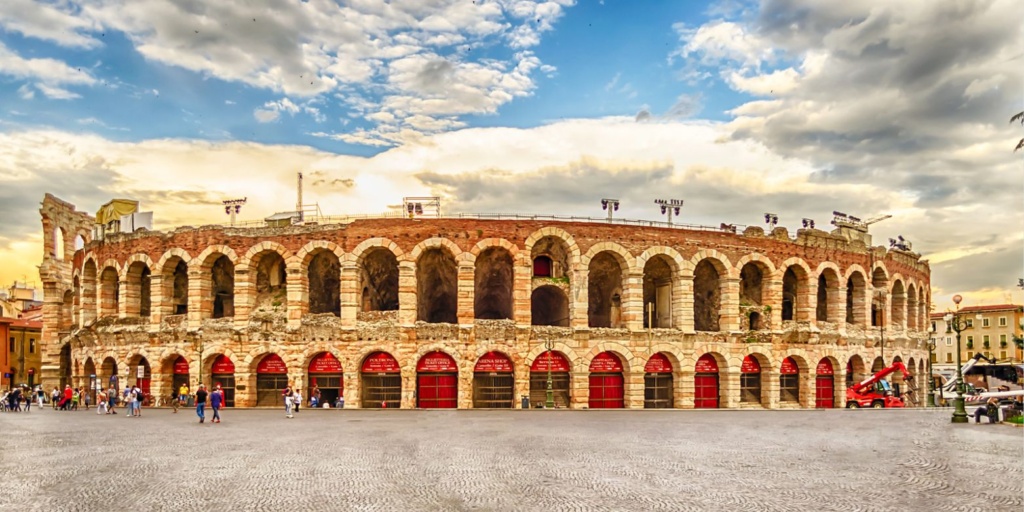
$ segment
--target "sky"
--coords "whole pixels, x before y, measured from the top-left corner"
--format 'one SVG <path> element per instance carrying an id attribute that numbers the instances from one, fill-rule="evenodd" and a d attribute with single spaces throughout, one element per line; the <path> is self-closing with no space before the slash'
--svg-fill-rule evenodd
<path id="1" fill-rule="evenodd" d="M 600 198 L 619 198 L 621 218 L 664 220 L 654 199 L 684 199 L 679 223 L 762 225 L 765 211 L 775 213 L 792 234 L 806 217 L 827 228 L 834 209 L 864 218 L 886 213 L 894 217 L 871 226 L 876 246 L 902 235 L 931 263 L 934 308 L 944 310 L 957 292 L 970 304 L 1022 302 L 1016 280 L 1024 274 L 1024 152 L 1012 152 L 1024 129 L 1007 121 L 1024 105 L 1024 29 L 1014 0 L 905 1 L 823 0 L 704 1 L 610 0 L 175 0 L 4 0 L 0 20 L 0 281 L 37 280 L 43 237 L 37 209 L 44 193 L 50 192 L 91 213 L 112 197 L 137 199 L 144 211 L 154 211 L 156 228 L 225 222 L 221 200 L 248 197 L 240 218 L 256 219 L 295 207 L 295 172 L 305 173 L 305 199 L 332 215 L 382 213 L 406 196 L 440 195 L 445 212 L 551 214 L 603 217 Z"/>

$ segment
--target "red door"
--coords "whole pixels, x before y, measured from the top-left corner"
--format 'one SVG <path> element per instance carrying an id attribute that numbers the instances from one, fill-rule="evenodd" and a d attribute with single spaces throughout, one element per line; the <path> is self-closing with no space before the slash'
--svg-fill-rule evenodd
<path id="1" fill-rule="evenodd" d="M 418 377 L 418 407 L 423 408 L 457 408 L 457 375 L 453 374 L 420 374 Z"/>
<path id="2" fill-rule="evenodd" d="M 816 369 L 815 392 L 815 408 L 835 408 L 834 389 L 834 370 L 831 362 L 827 359 L 823 358 L 819 363 Z"/>
<path id="3" fill-rule="evenodd" d="M 591 374 L 589 380 L 590 395 L 589 400 L 589 408 L 594 409 L 619 409 L 624 408 L 624 380 L 621 373 L 613 374 Z"/>
<path id="4" fill-rule="evenodd" d="M 696 362 L 694 408 L 719 408 L 719 385 L 718 372 L 719 370 L 716 359 L 710 354 L 705 354 Z"/>

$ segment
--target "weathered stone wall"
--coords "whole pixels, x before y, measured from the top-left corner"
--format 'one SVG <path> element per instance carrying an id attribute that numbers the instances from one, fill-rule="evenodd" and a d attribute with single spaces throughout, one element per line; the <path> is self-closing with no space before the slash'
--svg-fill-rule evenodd
<path id="1" fill-rule="evenodd" d="M 76 315 L 74 331 L 55 338 L 54 349 L 72 342 L 75 375 L 82 379 L 86 362 L 98 368 L 111 357 L 125 376 L 142 356 L 152 369 L 154 394 L 169 394 L 172 362 L 180 355 L 190 362 L 190 377 L 208 382 L 212 362 L 221 353 L 235 362 L 238 405 L 255 403 L 255 367 L 267 354 L 276 353 L 287 363 L 289 379 L 302 387 L 308 383 L 307 367 L 314 356 L 329 351 L 343 364 L 346 404 L 359 406 L 362 361 L 375 350 L 391 353 L 402 367 L 403 407 L 415 407 L 416 365 L 422 355 L 438 349 L 451 355 L 459 367 L 459 407 L 471 407 L 475 361 L 490 350 L 504 353 L 514 362 L 516 398 L 529 392 L 529 366 L 549 345 L 570 360 L 573 407 L 587 406 L 590 362 L 601 352 L 610 351 L 623 363 L 627 407 L 644 407 L 644 366 L 651 356 L 662 351 L 672 363 L 677 407 L 693 407 L 694 364 L 706 352 L 719 360 L 722 406 L 739 407 L 739 370 L 744 357 L 754 355 L 763 365 L 762 407 L 778 407 L 779 367 L 786 356 L 802 362 L 800 371 L 813 372 L 820 360 L 829 358 L 835 370 L 837 404 L 843 404 L 846 363 L 854 358 L 873 360 L 881 354 L 881 329 L 870 326 L 869 303 L 903 306 L 902 315 L 886 314 L 885 356 L 920 361 L 925 355 L 923 321 L 930 295 L 928 265 L 913 254 L 867 247 L 815 230 L 800 230 L 794 240 L 780 227 L 768 235 L 753 227 L 739 235 L 725 232 L 558 222 L 451 219 L 376 219 L 344 225 L 246 229 L 215 226 L 115 235 L 88 245 L 74 255 L 74 271 L 84 279 L 76 294 L 82 307 L 106 314 L 95 322 L 86 314 Z M 151 273 L 151 313 L 146 317 L 129 302 L 112 313 L 98 306 L 111 300 L 87 268 L 113 268 L 127 284 L 131 262 L 146 261 Z M 532 326 L 531 294 L 543 287 L 555 287 L 567 296 L 565 327 Z M 652 301 L 651 286 L 671 280 L 669 327 L 646 328 L 644 304 Z M 187 315 L 173 315 L 174 269 L 181 262 L 188 266 Z M 791 267 L 797 277 L 794 320 L 782 322 L 783 276 Z M 551 256 L 555 269 L 551 278 L 533 277 L 533 256 Z M 813 407 L 814 378 L 800 378 L 802 406 Z M 872 283 L 879 272 L 885 278 L 879 288 L 859 286 L 848 301 L 846 282 Z M 917 291 L 917 302 L 891 300 L 893 288 Z M 283 291 L 280 284 L 267 263 L 279 257 L 285 266 Z M 319 313 L 334 297 L 324 289 L 337 291 L 338 311 Z M 218 292 L 225 318 L 212 318 Z M 225 260 L 228 275 L 216 276 L 216 260 Z M 750 262 L 758 268 L 757 280 L 741 270 Z M 61 275 L 53 284 L 67 290 L 70 281 Z M 819 278 L 827 273 L 828 288 L 820 295 Z M 750 326 L 750 312 L 758 313 L 757 326 Z M 136 301 L 135 289 L 120 301 Z M 819 295 L 829 302 L 818 312 Z"/>

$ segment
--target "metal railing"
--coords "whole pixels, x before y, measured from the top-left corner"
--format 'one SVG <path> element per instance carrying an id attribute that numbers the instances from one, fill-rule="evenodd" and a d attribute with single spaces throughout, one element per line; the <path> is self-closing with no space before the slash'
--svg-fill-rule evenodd
<path id="1" fill-rule="evenodd" d="M 741 233 L 747 226 L 737 224 L 713 226 L 645 220 L 600 217 L 493 213 L 459 213 L 432 217 L 423 216 L 414 218 L 421 221 L 456 219 L 501 220 L 521 220 L 563 222 L 594 223 L 641 227 L 672 228 L 686 230 L 732 233 Z M 359 220 L 408 218 L 402 213 L 397 211 L 372 214 L 333 215 L 308 217 L 303 222 L 292 225 L 307 225 L 348 224 Z M 213 223 L 210 225 L 239 228 L 263 228 L 268 227 L 266 220 L 236 221 L 233 226 L 226 223 Z"/>

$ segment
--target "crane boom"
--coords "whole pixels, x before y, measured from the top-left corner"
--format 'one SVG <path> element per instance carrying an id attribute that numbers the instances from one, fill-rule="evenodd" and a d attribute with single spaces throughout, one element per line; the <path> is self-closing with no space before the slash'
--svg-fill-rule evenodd
<path id="1" fill-rule="evenodd" d="M 851 388 L 855 392 L 860 393 L 871 387 L 877 382 L 885 378 L 889 375 L 899 370 L 903 375 L 905 380 L 909 380 L 911 376 L 902 362 L 897 361 L 887 368 L 885 368 Z"/>
<path id="2" fill-rule="evenodd" d="M 887 214 L 873 217 L 862 222 L 865 227 L 881 221 L 888 219 L 892 217 L 892 215 Z"/>

